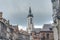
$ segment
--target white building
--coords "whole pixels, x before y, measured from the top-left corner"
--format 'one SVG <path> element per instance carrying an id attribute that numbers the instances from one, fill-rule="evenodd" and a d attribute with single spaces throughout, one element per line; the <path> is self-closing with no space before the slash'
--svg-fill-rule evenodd
<path id="1" fill-rule="evenodd" d="M 27 17 L 27 31 L 30 35 L 30 40 L 32 40 L 32 38 L 31 33 L 34 28 L 33 25 L 33 15 L 31 11 L 31 7 L 29 7 L 29 13 Z"/>
<path id="2" fill-rule="evenodd" d="M 27 32 L 30 33 L 31 33 L 32 29 L 34 28 L 33 25 L 33 14 L 31 12 L 31 7 L 29 7 L 29 13 L 27 17 Z"/>

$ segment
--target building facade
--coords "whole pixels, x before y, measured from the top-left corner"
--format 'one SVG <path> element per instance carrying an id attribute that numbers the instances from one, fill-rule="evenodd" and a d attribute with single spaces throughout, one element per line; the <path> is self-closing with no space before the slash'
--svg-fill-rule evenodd
<path id="1" fill-rule="evenodd" d="M 53 17 L 54 25 L 53 23 L 54 27 L 54 30 L 55 30 L 59 33 L 57 33 L 56 32 L 54 31 L 54 32 L 55 36 L 54 34 L 54 39 L 56 40 L 60 40 L 60 0 L 50 0 L 52 1 L 53 11 Z M 55 35 L 57 34 L 58 34 L 59 35 Z M 58 37 L 55 37 L 56 36 Z"/>
<path id="2" fill-rule="evenodd" d="M 18 36 L 19 34 L 18 39 L 19 40 L 30 40 L 30 34 L 26 31 L 25 31 L 22 29 L 20 30 Z"/>
<path id="3" fill-rule="evenodd" d="M 2 12 L 0 12 L 0 40 L 30 40 L 30 37 L 29 33 L 23 30 L 19 30 L 18 27 L 18 25 L 12 25 L 9 23 L 9 19 L 8 21 L 1 16 L 3 15 Z"/>
<path id="4" fill-rule="evenodd" d="M 7 21 L 3 18 L 2 17 L 2 12 L 0 12 L 0 40 L 2 39 L 3 40 L 7 40 L 7 35 L 6 37 L 7 33 L 7 23 L 6 25 Z"/>
<path id="5" fill-rule="evenodd" d="M 36 28 L 32 31 L 31 36 L 32 34 L 32 40 L 54 40 L 54 36 L 53 33 L 54 35 L 52 27 L 50 24 L 45 24 L 42 29 L 40 28 Z"/>

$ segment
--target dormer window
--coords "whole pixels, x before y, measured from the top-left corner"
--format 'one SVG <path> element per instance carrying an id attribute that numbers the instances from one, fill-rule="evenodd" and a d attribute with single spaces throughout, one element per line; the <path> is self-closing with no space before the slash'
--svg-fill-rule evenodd
<path id="1" fill-rule="evenodd" d="M 51 30 L 52 30 L 52 28 L 48 28 Z"/>

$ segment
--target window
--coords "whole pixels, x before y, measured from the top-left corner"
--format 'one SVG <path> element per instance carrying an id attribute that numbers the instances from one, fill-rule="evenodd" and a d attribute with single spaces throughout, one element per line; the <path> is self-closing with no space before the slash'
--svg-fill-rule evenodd
<path id="1" fill-rule="evenodd" d="M 30 18 L 30 22 L 32 25 L 32 18 Z"/>
<path id="2" fill-rule="evenodd" d="M 41 37 L 41 40 L 45 40 L 45 36 L 44 35 L 42 39 Z"/>
<path id="3" fill-rule="evenodd" d="M 34 39 L 37 39 L 37 37 L 34 37 Z"/>
<path id="4" fill-rule="evenodd" d="M 49 34 L 47 32 L 47 37 L 49 40 Z"/>
<path id="5" fill-rule="evenodd" d="M 11 28 L 10 27 L 10 32 L 13 33 L 13 29 Z"/>
<path id="6" fill-rule="evenodd" d="M 51 30 L 52 30 L 52 28 L 48 28 Z"/>

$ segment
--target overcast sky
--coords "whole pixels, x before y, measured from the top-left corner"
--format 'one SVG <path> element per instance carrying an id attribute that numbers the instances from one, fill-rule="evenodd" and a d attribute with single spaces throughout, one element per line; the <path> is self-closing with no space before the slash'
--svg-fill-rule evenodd
<path id="1" fill-rule="evenodd" d="M 0 11 L 4 12 L 3 13 L 3 17 L 7 19 L 8 20 L 10 20 L 10 23 L 13 24 L 18 24 L 20 28 L 21 27 L 27 27 L 27 16 L 29 13 L 29 6 L 31 6 L 32 12 L 32 13 L 34 16 L 33 20 L 34 26 L 35 27 L 40 27 L 44 24 L 48 24 L 52 22 L 52 12 L 53 14 L 52 9 L 52 5 L 51 0 L 0 0 Z"/>

